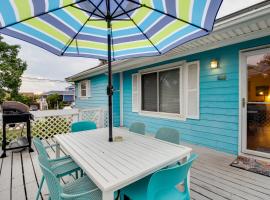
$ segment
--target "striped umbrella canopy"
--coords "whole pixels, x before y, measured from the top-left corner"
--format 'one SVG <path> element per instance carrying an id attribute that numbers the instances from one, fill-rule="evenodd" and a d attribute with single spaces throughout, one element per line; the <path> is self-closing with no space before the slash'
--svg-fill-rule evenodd
<path id="1" fill-rule="evenodd" d="M 212 30 L 214 22 L 222 0 L 2 0 L 0 6 L 0 33 L 8 35 L 25 41 L 34 44 L 59 56 L 74 56 L 95 58 L 108 60 L 108 69 L 109 75 L 107 92 L 109 96 L 109 118 L 110 142 L 112 139 L 112 131 L 111 100 L 113 92 L 113 88 L 111 84 L 111 60 L 124 59 L 133 57 L 161 55 L 173 48 L 196 38 L 209 34 Z"/>

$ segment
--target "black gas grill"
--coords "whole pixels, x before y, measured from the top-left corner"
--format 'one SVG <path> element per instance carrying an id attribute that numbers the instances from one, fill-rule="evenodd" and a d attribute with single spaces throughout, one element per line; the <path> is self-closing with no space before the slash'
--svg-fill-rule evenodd
<path id="1" fill-rule="evenodd" d="M 30 121 L 33 120 L 33 116 L 29 111 L 29 107 L 26 105 L 19 102 L 13 101 L 7 101 L 2 104 L 2 121 L 3 131 L 2 148 L 3 152 L 2 153 L 1 158 L 6 157 L 6 150 L 10 150 L 22 148 L 27 147 L 29 147 L 29 152 L 33 152 L 33 150 L 31 147 L 31 134 Z M 13 147 L 8 147 L 7 149 L 7 143 L 6 136 L 7 132 L 6 129 L 8 124 L 22 123 L 26 123 L 27 129 L 27 144 L 19 146 Z"/>

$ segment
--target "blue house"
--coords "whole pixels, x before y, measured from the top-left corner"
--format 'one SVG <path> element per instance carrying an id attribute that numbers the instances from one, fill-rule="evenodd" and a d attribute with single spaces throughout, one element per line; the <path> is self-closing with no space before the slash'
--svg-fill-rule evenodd
<path id="1" fill-rule="evenodd" d="M 181 134 L 181 141 L 206 146 L 217 150 L 234 154 L 240 154 L 245 153 L 270 158 L 270 101 L 270 2 L 266 1 L 219 19 L 215 23 L 214 30 L 210 35 L 194 40 L 176 48 L 164 55 L 157 57 L 149 57 L 116 61 L 113 64 L 113 74 L 114 93 L 113 100 L 114 126 L 122 126 L 129 127 L 132 122 L 142 122 L 146 124 L 148 133 L 155 133 L 159 127 L 171 127 L 177 129 Z M 106 93 L 107 81 L 107 65 L 102 65 L 79 73 L 67 78 L 67 80 L 76 84 L 76 94 L 75 103 L 77 108 L 93 108 L 102 107 L 107 108 L 107 97 Z"/>

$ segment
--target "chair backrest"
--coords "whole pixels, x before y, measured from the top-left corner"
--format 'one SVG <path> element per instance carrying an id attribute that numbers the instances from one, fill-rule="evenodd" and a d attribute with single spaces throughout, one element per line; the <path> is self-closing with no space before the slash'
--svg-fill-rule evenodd
<path id="1" fill-rule="evenodd" d="M 136 123 L 132 123 L 129 129 L 129 131 L 134 132 L 139 134 L 143 134 L 144 136 L 145 132 L 145 124 L 140 122 L 134 122 Z"/>
<path id="2" fill-rule="evenodd" d="M 50 197 L 51 200 L 60 200 L 60 195 L 63 191 L 58 179 L 52 171 L 48 161 L 43 155 L 39 155 L 38 157 L 40 166 L 46 181 L 48 189 L 49 189 Z"/>
<path id="3" fill-rule="evenodd" d="M 91 121 L 78 121 L 80 122 L 76 122 L 72 123 L 71 128 L 71 132 L 77 132 L 81 131 L 92 130 L 97 128 L 95 122 Z"/>
<path id="4" fill-rule="evenodd" d="M 39 155 L 42 155 L 46 157 L 47 159 L 48 157 L 48 155 L 45 148 L 44 147 L 42 142 L 38 137 L 34 137 L 33 140 L 33 142 L 37 150 Z"/>
<path id="5" fill-rule="evenodd" d="M 171 128 L 163 127 L 161 128 L 157 131 L 157 132 L 155 136 L 155 138 L 169 142 L 177 144 L 179 144 L 180 140 L 180 136 L 179 132 L 175 129 Z"/>
<path id="6" fill-rule="evenodd" d="M 161 192 L 167 189 L 169 190 L 173 188 L 178 184 L 184 181 L 185 188 L 184 192 L 188 192 L 187 187 L 187 175 L 189 170 L 192 165 L 193 161 L 198 157 L 196 154 L 192 154 L 188 160 L 184 163 L 180 165 L 176 165 L 172 167 L 160 170 L 153 174 L 148 185 L 147 194 L 147 200 L 155 200 L 156 195 L 158 195 L 160 191 Z"/>

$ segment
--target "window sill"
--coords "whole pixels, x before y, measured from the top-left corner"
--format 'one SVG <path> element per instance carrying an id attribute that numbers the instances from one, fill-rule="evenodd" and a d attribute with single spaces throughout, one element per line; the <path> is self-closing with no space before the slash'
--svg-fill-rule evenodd
<path id="1" fill-rule="evenodd" d="M 138 114 L 144 116 L 159 118 L 165 119 L 169 119 L 182 121 L 186 121 L 186 117 L 180 114 L 175 114 L 171 113 L 173 114 L 168 113 L 156 112 L 143 111 L 139 111 Z"/>
<path id="2" fill-rule="evenodd" d="M 78 97 L 78 99 L 82 100 L 86 100 L 90 98 L 91 97 Z"/>

